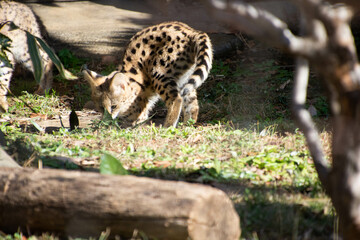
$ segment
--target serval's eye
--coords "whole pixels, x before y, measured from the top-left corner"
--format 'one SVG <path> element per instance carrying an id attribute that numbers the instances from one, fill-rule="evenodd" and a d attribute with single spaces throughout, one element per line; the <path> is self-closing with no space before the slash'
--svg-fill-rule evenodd
<path id="1" fill-rule="evenodd" d="M 112 105 L 111 107 L 111 111 L 115 110 L 117 106 L 116 105 Z"/>

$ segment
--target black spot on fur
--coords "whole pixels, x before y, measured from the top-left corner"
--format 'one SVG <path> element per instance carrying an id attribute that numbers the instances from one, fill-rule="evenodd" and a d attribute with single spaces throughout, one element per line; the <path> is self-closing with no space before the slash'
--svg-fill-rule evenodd
<path id="1" fill-rule="evenodd" d="M 206 46 L 206 41 L 202 41 L 199 45 L 200 46 Z"/>
<path id="2" fill-rule="evenodd" d="M 156 59 L 154 59 L 153 64 L 154 67 L 156 67 L 157 63 Z"/>
<path id="3" fill-rule="evenodd" d="M 209 70 L 208 64 L 207 63 L 205 59 L 203 58 L 202 57 L 201 61 L 198 62 L 198 65 L 204 65 L 207 71 Z"/>
<path id="4" fill-rule="evenodd" d="M 133 74 L 137 74 L 137 70 L 136 69 L 132 67 L 130 70 L 131 73 Z"/>
<path id="5" fill-rule="evenodd" d="M 160 95 L 162 95 L 166 92 L 163 90 L 161 92 L 160 90 Z"/>
<path id="6" fill-rule="evenodd" d="M 200 69 L 196 70 L 193 74 L 193 75 L 197 75 L 200 76 L 201 80 L 202 79 L 204 78 L 203 71 Z"/>
<path id="7" fill-rule="evenodd" d="M 199 51 L 200 52 L 205 52 L 206 49 L 207 51 L 207 46 L 204 46 L 200 48 Z"/>
<path id="8" fill-rule="evenodd" d="M 180 37 L 178 36 L 176 37 L 177 41 L 180 41 Z"/>
<path id="9" fill-rule="evenodd" d="M 173 52 L 173 48 L 169 48 L 168 51 L 168 53 L 172 53 Z"/>
<path id="10" fill-rule="evenodd" d="M 162 38 L 160 37 L 156 37 L 156 41 L 159 42 L 163 41 L 162 40 Z"/>
<path id="11" fill-rule="evenodd" d="M 142 56 L 145 56 L 146 54 L 144 50 L 142 52 Z"/>
<path id="12" fill-rule="evenodd" d="M 172 69 L 170 69 L 165 73 L 170 74 L 172 71 Z"/>
<path id="13" fill-rule="evenodd" d="M 178 31 L 180 31 L 181 28 L 178 26 L 174 26 L 174 29 Z"/>
<path id="14" fill-rule="evenodd" d="M 165 90 L 168 86 L 174 87 L 178 86 L 177 85 L 175 81 L 171 80 L 172 81 L 168 81 L 164 86 Z"/>
<path id="15" fill-rule="evenodd" d="M 129 56 L 125 59 L 130 62 L 131 61 L 131 57 Z"/>
<path id="16" fill-rule="evenodd" d="M 144 32 L 147 33 L 151 30 L 149 29 L 148 29 Z"/>
<path id="17" fill-rule="evenodd" d="M 150 35 L 150 39 L 153 40 L 154 40 L 154 36 L 152 35 Z"/>
<path id="18" fill-rule="evenodd" d="M 166 25 L 166 28 L 170 28 L 172 25 L 173 24 L 170 24 Z"/>
<path id="19" fill-rule="evenodd" d="M 132 48 L 131 51 L 132 54 L 135 54 L 136 53 L 136 49 L 134 48 Z"/>
<path id="20" fill-rule="evenodd" d="M 153 30 L 151 31 L 156 31 L 157 29 L 157 27 L 155 27 L 151 29 Z"/>
<path id="21" fill-rule="evenodd" d="M 155 51 L 151 51 L 150 53 L 150 57 L 151 56 L 155 54 Z"/>
<path id="22" fill-rule="evenodd" d="M 156 77 L 156 79 L 161 80 L 164 76 L 164 75 L 159 73 Z"/>
<path id="23" fill-rule="evenodd" d="M 160 26 L 159 29 L 161 30 L 166 26 Z"/>
<path id="24" fill-rule="evenodd" d="M 143 67 L 143 66 L 141 62 L 138 62 L 138 66 L 141 70 Z"/>
<path id="25" fill-rule="evenodd" d="M 170 93 L 173 97 L 177 97 L 178 93 L 178 90 L 176 89 L 174 89 L 170 91 Z"/>
<path id="26" fill-rule="evenodd" d="M 161 74 L 157 72 L 154 74 L 154 78 L 157 79 L 160 75 Z"/>
<path id="27" fill-rule="evenodd" d="M 165 32 L 163 32 L 162 35 L 163 38 L 167 38 L 165 37 L 167 36 Z"/>
<path id="28" fill-rule="evenodd" d="M 191 79 L 187 82 L 190 84 L 195 85 L 195 80 L 193 79 Z"/>
<path id="29" fill-rule="evenodd" d="M 146 44 L 148 43 L 148 39 L 147 38 L 143 38 L 142 41 L 145 45 Z"/>
<path id="30" fill-rule="evenodd" d="M 155 47 L 154 43 L 153 45 L 152 43 L 150 46 L 151 49 L 154 49 Z"/>
<path id="31" fill-rule="evenodd" d="M 162 55 L 163 54 L 163 50 L 161 50 L 157 52 L 159 53 L 157 54 Z"/>
<path id="32" fill-rule="evenodd" d="M 140 48 L 140 43 L 137 43 L 136 46 L 138 48 Z"/>
<path id="33" fill-rule="evenodd" d="M 169 42 L 172 40 L 171 36 L 168 36 L 167 39 Z"/>
<path id="34" fill-rule="evenodd" d="M 161 65 L 164 66 L 165 66 L 165 63 L 163 59 L 161 59 L 160 62 Z"/>

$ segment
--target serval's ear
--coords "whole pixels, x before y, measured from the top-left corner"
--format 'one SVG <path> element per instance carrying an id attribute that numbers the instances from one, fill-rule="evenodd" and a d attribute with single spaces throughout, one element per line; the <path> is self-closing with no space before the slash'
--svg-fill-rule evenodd
<path id="1" fill-rule="evenodd" d="M 88 69 L 85 69 L 81 72 L 84 74 L 84 78 L 87 80 L 91 87 L 92 91 L 94 91 L 98 90 L 98 87 L 103 84 L 106 80 L 106 77 L 98 74 L 95 72 Z"/>
<path id="2" fill-rule="evenodd" d="M 110 93 L 114 96 L 117 96 L 123 94 L 126 89 L 128 85 L 128 78 L 125 74 L 118 72 L 116 72 L 111 79 L 110 85 L 109 88 Z"/>

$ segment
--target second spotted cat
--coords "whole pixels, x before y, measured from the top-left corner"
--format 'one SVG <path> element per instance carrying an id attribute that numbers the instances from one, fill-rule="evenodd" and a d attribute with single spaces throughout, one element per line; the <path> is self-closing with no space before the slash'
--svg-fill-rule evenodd
<path id="1" fill-rule="evenodd" d="M 135 124 L 146 120 L 155 102 L 160 98 L 164 101 L 168 111 L 164 124 L 165 127 L 176 126 L 182 110 L 185 122 L 190 119 L 197 120 L 199 109 L 196 90 L 206 79 L 212 66 L 213 53 L 210 39 L 206 33 L 195 30 L 183 23 L 177 22 L 167 22 L 143 29 L 132 37 L 127 47 L 119 70 L 113 72 L 107 76 L 102 76 L 92 71 L 86 69 L 83 71 L 85 79 L 89 82 L 92 90 L 92 99 L 100 110 L 106 109 L 113 117 L 121 117 L 131 120 Z"/>
<path id="2" fill-rule="evenodd" d="M 30 8 L 24 4 L 10 1 L 0 1 L 0 25 L 1 23 L 0 33 L 11 39 L 11 46 L 9 50 L 5 52 L 10 61 L 13 66 L 11 67 L 7 66 L 0 58 L 0 112 L 6 112 L 8 109 L 8 104 L 6 98 L 7 93 L 10 86 L 10 81 L 13 74 L 15 64 L 19 64 L 32 72 L 34 72 L 33 66 L 30 57 L 27 41 L 26 31 L 39 38 L 41 38 L 40 27 L 38 22 L 34 14 Z M 53 78 L 52 71 L 52 62 L 46 53 L 40 49 L 40 53 L 43 63 L 43 71 L 44 73 L 40 81 L 39 87 L 37 91 L 38 94 L 43 94 L 51 88 Z M 10 22 L 12 22 L 19 28 L 13 28 Z"/>

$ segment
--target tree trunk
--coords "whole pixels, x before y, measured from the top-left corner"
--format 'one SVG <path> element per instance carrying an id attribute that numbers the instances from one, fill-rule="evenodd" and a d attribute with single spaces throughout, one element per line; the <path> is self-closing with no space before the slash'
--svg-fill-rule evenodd
<path id="1" fill-rule="evenodd" d="M 294 114 L 299 126 L 307 140 L 308 146 L 321 182 L 328 195 L 330 196 L 339 217 L 339 227 L 340 233 L 344 239 L 359 240 L 360 232 L 360 66 L 352 33 L 349 25 L 355 11 L 343 4 L 337 4 L 331 5 L 321 0 L 294 0 L 301 12 L 300 35 L 294 35 L 288 27 L 286 23 L 266 11 L 254 7 L 243 2 L 235 1 L 225 1 L 203 0 L 210 11 L 218 20 L 229 25 L 232 29 L 241 30 L 288 52 L 297 57 L 293 103 Z M 333 134 L 332 151 L 332 164 L 329 163 L 323 151 L 318 132 L 310 114 L 306 108 L 307 90 L 310 70 L 309 63 L 324 81 L 325 85 L 328 90 L 333 119 L 331 125 Z M 360 4 L 358 0 L 347 0 L 343 1 L 359 10 Z M 329 0 L 334 3 L 341 2 L 337 0 Z"/>
<path id="2" fill-rule="evenodd" d="M 131 237 L 135 229 L 142 231 L 149 237 L 154 237 L 158 239 L 187 239 L 198 240 L 223 239 L 239 239 L 240 233 L 238 216 L 230 200 L 222 191 L 206 186 L 181 182 L 167 181 L 131 176 L 108 176 L 95 173 L 89 173 L 46 169 L 42 170 L 7 168 L 0 168 L 0 229 L 5 232 L 12 232 L 17 231 L 19 227 L 24 232 L 28 231 L 32 234 L 48 232 L 61 236 L 84 237 L 97 237 L 103 231 L 110 227 L 111 237 L 117 235 L 127 238 Z"/>
<path id="3" fill-rule="evenodd" d="M 335 117 L 333 127 L 333 142 L 332 146 L 333 166 L 329 176 L 329 182 L 332 187 L 329 193 L 340 220 L 339 224 L 340 230 L 343 234 L 343 239 L 359 239 L 360 233 L 360 121 L 359 117 L 360 103 L 360 94 L 358 93 L 352 96 L 342 96 L 342 110 L 341 115 Z M 345 102 L 351 103 L 346 105 Z"/>

